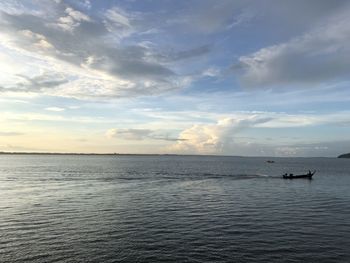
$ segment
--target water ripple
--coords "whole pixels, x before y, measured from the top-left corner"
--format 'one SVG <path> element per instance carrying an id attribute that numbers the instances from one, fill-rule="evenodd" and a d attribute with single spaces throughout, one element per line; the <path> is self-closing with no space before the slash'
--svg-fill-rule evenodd
<path id="1" fill-rule="evenodd" d="M 348 174 L 350 164 L 336 159 L 277 159 L 273 166 L 269 165 L 261 158 L 154 156 L 135 157 L 85 156 L 5 156 L 0 156 L 0 262 L 204 262 L 350 262 L 350 195 L 348 188 L 350 181 Z M 311 169 L 315 167 L 319 169 L 313 180 L 283 180 L 280 175 L 287 171 L 300 172 L 300 167 Z"/>

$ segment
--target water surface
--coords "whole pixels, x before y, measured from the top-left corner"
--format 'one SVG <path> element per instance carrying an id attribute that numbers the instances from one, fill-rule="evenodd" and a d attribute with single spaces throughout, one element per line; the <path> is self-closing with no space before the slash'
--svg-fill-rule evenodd
<path id="1" fill-rule="evenodd" d="M 266 158 L 171 156 L 103 156 L 45 155 L 0 155 L 0 262 L 328 262 L 350 262 L 350 160 L 325 158 L 274 158 L 275 163 L 266 163 Z M 282 180 L 281 175 L 286 172 L 303 173 L 309 169 L 318 170 L 313 180 Z"/>

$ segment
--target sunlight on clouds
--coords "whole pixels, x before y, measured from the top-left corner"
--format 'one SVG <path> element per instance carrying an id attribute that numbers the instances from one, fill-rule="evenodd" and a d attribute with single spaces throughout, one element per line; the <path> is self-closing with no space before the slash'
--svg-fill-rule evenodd
<path id="1" fill-rule="evenodd" d="M 300 153 L 303 146 L 299 146 L 299 151 L 296 152 L 297 146 L 289 145 L 277 146 L 282 142 L 268 143 L 264 142 L 259 136 L 249 139 L 254 141 L 253 145 L 249 140 L 241 140 L 239 134 L 243 133 L 247 130 L 255 130 L 260 128 L 273 130 L 277 128 L 282 129 L 290 128 L 310 127 L 328 124 L 339 125 L 350 121 L 347 111 L 336 114 L 323 115 L 319 116 L 310 114 L 308 115 L 293 115 L 282 113 L 262 112 L 245 113 L 241 112 L 232 117 L 221 118 L 214 124 L 196 124 L 182 131 L 179 135 L 179 141 L 168 148 L 170 152 L 197 154 L 230 154 L 242 152 L 249 148 L 251 153 L 255 152 L 256 156 L 261 154 L 258 152 L 259 147 L 266 153 L 286 156 Z"/>
<path id="2" fill-rule="evenodd" d="M 242 130 L 252 127 L 258 124 L 270 121 L 270 118 L 260 117 L 256 115 L 253 115 L 245 118 L 236 117 L 220 119 L 216 124 L 208 125 L 195 125 L 181 132 L 179 136 L 180 141 L 173 145 L 170 149 L 176 152 L 196 153 L 207 154 L 214 154 L 223 153 L 231 147 L 235 135 Z"/>

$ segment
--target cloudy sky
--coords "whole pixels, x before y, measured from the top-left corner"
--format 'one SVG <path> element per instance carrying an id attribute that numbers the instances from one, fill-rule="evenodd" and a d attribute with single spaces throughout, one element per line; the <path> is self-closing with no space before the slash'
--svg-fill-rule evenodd
<path id="1" fill-rule="evenodd" d="M 9 0 L 0 2 L 0 151 L 77 152 L 209 154 L 259 156 L 333 156 L 350 151 L 350 2 L 343 0 L 194 0 L 174 1 L 170 0 L 70 1 Z"/>

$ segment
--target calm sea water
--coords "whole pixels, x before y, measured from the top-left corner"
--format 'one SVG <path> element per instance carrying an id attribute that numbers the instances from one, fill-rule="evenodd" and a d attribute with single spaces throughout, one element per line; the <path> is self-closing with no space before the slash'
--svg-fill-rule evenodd
<path id="1" fill-rule="evenodd" d="M 268 164 L 264 158 L 169 156 L 68 156 L 0 155 L 0 262 L 319 262 L 350 262 L 350 160 L 325 158 L 274 158 L 275 163 Z M 318 171 L 313 179 L 284 180 L 279 177 L 286 172 L 303 172 L 309 169 Z"/>

